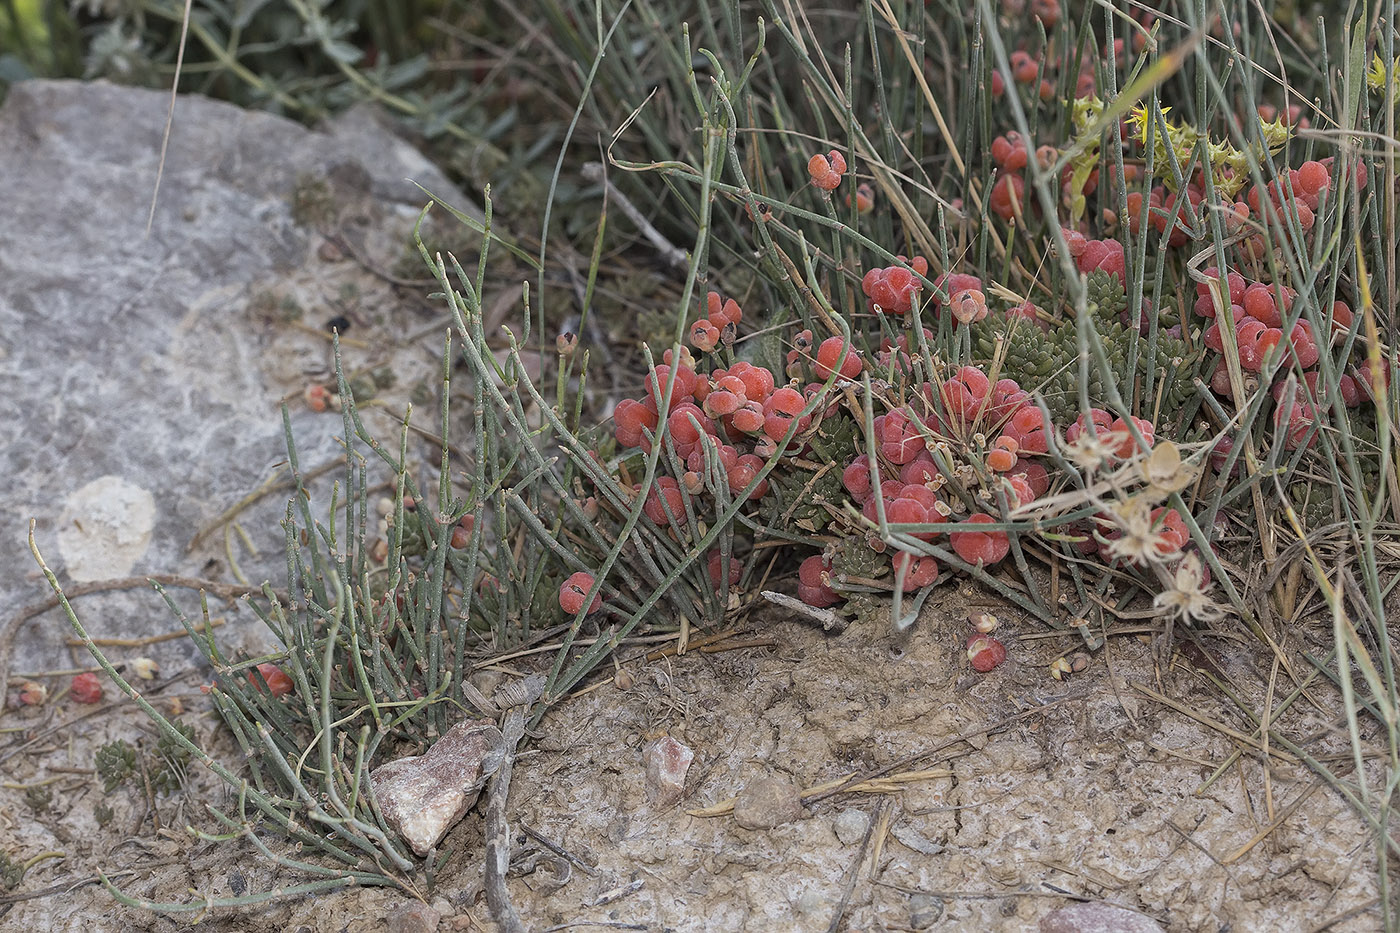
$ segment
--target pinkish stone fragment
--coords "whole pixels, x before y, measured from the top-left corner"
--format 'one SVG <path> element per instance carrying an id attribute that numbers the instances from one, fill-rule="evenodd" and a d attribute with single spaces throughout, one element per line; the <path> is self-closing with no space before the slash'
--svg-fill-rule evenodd
<path id="1" fill-rule="evenodd" d="M 418 856 L 426 856 L 448 831 L 475 803 L 481 789 L 499 762 L 503 741 L 501 733 L 493 722 L 484 719 L 460 723 L 449 730 L 421 756 L 410 756 L 383 764 L 371 772 L 370 778 L 375 797 L 387 824 L 401 835 Z"/>
<path id="2" fill-rule="evenodd" d="M 657 808 L 666 808 L 675 805 L 683 796 L 685 777 L 694 755 L 694 751 L 670 736 L 665 736 L 648 744 L 645 751 L 646 771 L 646 793 L 648 801 Z"/>

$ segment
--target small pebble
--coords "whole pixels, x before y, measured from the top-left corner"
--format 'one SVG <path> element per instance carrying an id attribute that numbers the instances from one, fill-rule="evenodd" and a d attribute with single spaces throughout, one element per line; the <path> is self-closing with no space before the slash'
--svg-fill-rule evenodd
<path id="1" fill-rule="evenodd" d="M 939 921 L 944 911 L 944 903 L 942 898 L 928 894 L 915 894 L 910 897 L 909 906 L 910 910 L 909 925 L 913 930 L 922 930 L 930 928 Z"/>
<path id="2" fill-rule="evenodd" d="M 390 914 L 386 919 L 385 927 L 386 933 L 437 933 L 441 917 L 433 907 L 420 903 L 412 903 Z"/>
<path id="3" fill-rule="evenodd" d="M 847 809 L 840 812 L 833 821 L 833 831 L 840 842 L 844 845 L 852 845 L 862 840 L 869 825 L 869 817 L 866 812 L 856 809 Z"/>
<path id="4" fill-rule="evenodd" d="M 686 774 L 694 756 L 692 750 L 671 736 L 663 736 L 648 745 L 644 753 L 646 768 L 645 790 L 648 801 L 658 809 L 672 806 L 680 800 L 684 794 Z"/>
<path id="5" fill-rule="evenodd" d="M 793 899 L 792 904 L 794 911 L 800 914 L 809 915 L 816 914 L 824 908 L 824 900 L 819 893 L 809 888 L 804 890 Z"/>
<path id="6" fill-rule="evenodd" d="M 802 808 L 799 789 L 790 779 L 778 775 L 753 782 L 741 791 L 735 803 L 734 814 L 737 823 L 745 829 L 756 830 L 770 829 L 799 818 L 802 814 Z"/>

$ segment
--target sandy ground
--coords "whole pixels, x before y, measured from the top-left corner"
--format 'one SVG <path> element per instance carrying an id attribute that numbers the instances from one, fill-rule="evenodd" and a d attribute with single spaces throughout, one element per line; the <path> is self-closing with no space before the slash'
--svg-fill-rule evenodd
<path id="1" fill-rule="evenodd" d="M 835 638 L 804 623 L 769 616 L 746 634 L 771 639 L 772 646 L 626 660 L 622 678 L 565 703 L 545 718 L 518 762 L 509 803 L 518 842 L 511 894 L 529 930 L 586 922 L 646 930 L 1029 930 L 1045 913 L 1074 899 L 1108 901 L 1153 917 L 1168 930 L 1368 930 L 1377 928 L 1374 852 L 1362 825 L 1343 800 L 1294 759 L 1274 749 L 1267 774 L 1249 722 L 1181 655 L 1159 672 L 1147 645 L 1134 638 L 1112 638 L 1083 672 L 1060 682 L 1048 677 L 1048 662 L 1079 647 L 1076 635 L 1052 633 L 1007 613 L 1000 629 L 1011 658 L 988 676 L 971 672 L 962 649 L 968 632 L 966 594 L 950 586 L 911 631 L 900 636 L 878 621 L 860 623 Z M 0 846 L 18 860 L 52 849 L 67 857 L 40 862 L 1 906 L 5 929 L 85 930 L 176 929 L 185 923 L 118 905 L 96 884 L 71 887 L 103 869 L 135 896 L 184 901 L 192 888 L 222 898 L 297 883 L 292 873 L 271 874 L 248 847 L 192 840 L 184 823 L 212 828 L 199 803 L 225 796 L 205 775 L 195 775 L 188 791 L 156 801 L 163 830 L 153 833 L 142 793 L 128 786 L 106 795 L 91 768 L 94 747 L 116 734 L 140 739 L 140 716 L 118 702 L 80 719 L 83 707 L 9 713 L 4 755 Z M 432 930 L 399 891 L 351 890 L 205 918 L 200 925 L 214 930 Z M 692 816 L 776 775 L 801 788 L 884 769 L 887 793 L 804 794 L 801 817 L 768 829 L 743 829 L 732 815 Z M 482 820 L 478 809 L 458 825 L 445 843 L 456 850 L 432 893 L 442 929 L 493 929 L 481 892 Z M 681 804 L 660 811 L 646 802 L 644 747 L 658 736 L 671 735 L 695 751 Z M 1206 636 L 1203 644 L 1243 697 L 1263 700 L 1268 667 L 1248 643 Z M 1287 713 L 1289 734 L 1312 735 L 1311 753 L 1345 755 L 1348 747 L 1329 716 L 1315 709 Z M 202 708 L 193 669 L 161 692 L 197 714 Z M 213 717 L 194 715 L 202 740 L 226 747 Z M 568 863 L 520 832 L 521 823 L 574 857 Z M 21 787 L 43 781 L 52 798 Z M 101 806 L 112 808 L 103 827 L 95 816 Z"/>

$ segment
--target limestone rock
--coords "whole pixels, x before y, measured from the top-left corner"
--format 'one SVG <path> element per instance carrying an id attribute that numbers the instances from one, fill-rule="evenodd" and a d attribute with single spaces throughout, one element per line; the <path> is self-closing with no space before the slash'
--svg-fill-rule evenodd
<path id="1" fill-rule="evenodd" d="M 439 928 L 442 916 L 438 910 L 423 903 L 416 902 L 407 905 L 389 914 L 385 923 L 385 933 L 435 933 Z"/>
<path id="2" fill-rule="evenodd" d="M 386 409 L 402 409 L 416 378 L 440 383 L 441 333 L 423 363 L 420 347 L 396 347 L 392 337 L 425 321 L 419 293 L 396 289 L 351 261 L 329 262 L 317 256 L 324 232 L 297 219 L 295 207 L 306 179 L 324 181 L 344 219 L 328 231 L 352 241 L 369 262 L 389 270 L 406 253 L 413 224 L 427 196 L 403 180 L 408 176 L 468 213 L 467 199 L 400 139 L 358 108 L 318 132 L 283 118 L 192 95 L 180 95 L 153 225 L 145 231 L 170 96 L 167 92 L 98 82 L 26 80 L 9 85 L 0 109 L 0 419 L 6 426 L 0 446 L 0 566 L 0 599 L 14 607 L 49 596 L 27 549 L 28 519 L 37 519 L 36 541 L 64 583 L 163 573 L 228 581 L 221 528 L 191 550 L 191 539 L 268 478 L 286 456 L 279 404 L 288 397 L 299 454 L 310 468 L 342 455 L 340 416 L 314 414 L 298 401 L 308 382 L 328 380 L 332 351 L 319 332 L 336 312 L 325 299 L 353 286 L 362 306 L 352 334 L 371 350 L 345 349 L 348 368 L 391 365 L 402 388 Z M 77 609 L 102 637 L 142 637 L 179 627 L 160 598 L 145 587 L 88 596 Z M 269 495 L 238 516 L 261 553 L 234 550 L 249 580 L 280 582 L 286 571 L 280 547 L 286 495 Z M 10 669 L 46 669 L 64 652 L 68 626 L 56 623 L 24 626 L 15 642 Z M 268 632 L 252 613 L 233 608 L 220 637 L 224 648 L 268 651 Z M 168 670 L 187 665 L 198 653 L 183 637 L 148 649 Z M 174 589 L 172 599 L 197 612 L 197 597 Z M 397 438 L 399 427 L 383 419 L 369 426 Z M 349 188 L 336 180 L 354 176 L 362 182 Z"/>
<path id="3" fill-rule="evenodd" d="M 844 845 L 850 845 L 861 841 L 865 834 L 869 825 L 870 817 L 866 812 L 852 808 L 840 811 L 833 821 L 833 830 L 838 840 Z"/>
<path id="4" fill-rule="evenodd" d="M 648 744 L 644 754 L 646 765 L 646 795 L 649 802 L 658 809 L 671 807 L 683 797 L 685 786 L 685 776 L 695 754 L 692 750 L 671 736 L 665 736 Z"/>
<path id="5" fill-rule="evenodd" d="M 478 720 L 460 723 L 448 731 L 422 755 L 403 758 L 383 764 L 371 771 L 371 785 L 385 821 L 403 837 L 418 856 L 425 856 L 475 803 L 484 784 L 499 763 L 503 742 L 500 730 L 490 721 Z"/>

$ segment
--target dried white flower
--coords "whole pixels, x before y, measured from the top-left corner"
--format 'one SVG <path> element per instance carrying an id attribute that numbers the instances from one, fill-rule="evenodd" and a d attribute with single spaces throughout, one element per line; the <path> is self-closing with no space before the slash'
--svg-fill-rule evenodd
<path id="1" fill-rule="evenodd" d="M 1165 589 L 1154 597 L 1154 607 L 1168 612 L 1185 622 L 1199 621 L 1209 623 L 1222 618 L 1225 610 L 1206 595 L 1203 583 L 1203 571 L 1199 557 L 1194 553 L 1188 553 L 1182 558 L 1175 571 L 1171 586 Z"/>
<path id="2" fill-rule="evenodd" d="M 1147 495 L 1136 495 L 1113 505 L 1110 510 L 1113 524 L 1119 533 L 1119 537 L 1106 541 L 1109 559 L 1121 559 L 1130 564 L 1140 566 L 1161 561 L 1173 549 L 1164 539 L 1164 527 L 1154 527 L 1151 501 Z"/>
<path id="3" fill-rule="evenodd" d="M 1166 495 L 1182 490 L 1194 481 L 1198 473 L 1197 467 L 1182 462 L 1179 448 L 1170 440 L 1160 440 L 1149 455 L 1137 461 L 1136 465 L 1138 473 L 1153 491 Z"/>
<path id="4" fill-rule="evenodd" d="M 1063 452 L 1067 459 L 1082 471 L 1088 473 L 1096 472 L 1106 464 L 1111 463 L 1116 456 L 1117 446 L 1107 431 L 1096 434 L 1086 430 L 1080 432 L 1074 441 L 1063 445 Z"/>
<path id="5" fill-rule="evenodd" d="M 160 669 L 160 665 L 153 659 L 146 657 L 137 657 L 127 662 L 127 667 L 137 677 L 144 680 L 152 680 Z"/>

